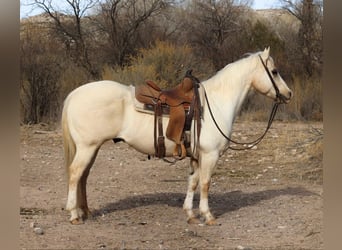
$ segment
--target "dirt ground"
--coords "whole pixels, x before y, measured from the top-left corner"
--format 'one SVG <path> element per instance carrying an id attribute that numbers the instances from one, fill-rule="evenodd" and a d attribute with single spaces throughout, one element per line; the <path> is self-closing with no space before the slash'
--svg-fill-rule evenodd
<path id="1" fill-rule="evenodd" d="M 158 159 L 151 159 L 122 143 L 106 142 L 101 149 L 88 179 L 88 203 L 93 215 L 85 224 L 74 226 L 69 223 L 69 213 L 65 210 L 66 198 L 66 179 L 60 129 L 52 129 L 45 125 L 21 126 L 20 227 L 20 245 L 22 249 L 214 249 L 323 249 L 323 227 L 322 218 L 323 198 L 322 175 L 323 127 L 322 123 L 291 123 L 275 122 L 264 140 L 254 149 L 246 151 L 227 151 L 220 159 L 213 177 L 209 197 L 209 204 L 213 213 L 217 218 L 218 226 L 192 225 L 186 224 L 186 216 L 182 208 L 186 190 L 189 161 L 187 159 L 171 165 Z M 235 125 L 233 137 L 242 140 L 250 140 L 251 136 L 260 134 L 267 124 L 252 122 L 240 122 Z M 197 192 L 194 203 L 197 213 L 199 196 Z"/>

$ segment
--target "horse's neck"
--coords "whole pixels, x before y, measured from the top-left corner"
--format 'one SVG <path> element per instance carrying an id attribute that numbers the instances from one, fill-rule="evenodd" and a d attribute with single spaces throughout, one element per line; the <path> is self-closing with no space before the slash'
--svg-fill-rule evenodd
<path id="1" fill-rule="evenodd" d="M 249 89 L 250 89 L 252 80 L 251 77 L 251 72 L 246 72 L 253 70 L 246 64 L 249 63 L 245 60 L 237 63 L 229 64 L 214 76 L 205 82 L 203 83 L 207 91 L 209 96 L 210 102 L 215 102 L 217 107 L 224 113 L 228 112 L 233 117 L 227 117 L 227 119 L 231 119 L 233 121 L 235 116 L 240 109 L 243 102 L 247 95 Z"/>

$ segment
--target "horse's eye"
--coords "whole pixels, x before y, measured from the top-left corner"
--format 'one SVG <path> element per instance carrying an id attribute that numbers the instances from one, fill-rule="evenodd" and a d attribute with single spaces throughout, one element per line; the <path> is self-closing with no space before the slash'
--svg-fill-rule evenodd
<path id="1" fill-rule="evenodd" d="M 277 69 L 274 69 L 271 71 L 273 75 L 277 75 L 278 73 Z"/>

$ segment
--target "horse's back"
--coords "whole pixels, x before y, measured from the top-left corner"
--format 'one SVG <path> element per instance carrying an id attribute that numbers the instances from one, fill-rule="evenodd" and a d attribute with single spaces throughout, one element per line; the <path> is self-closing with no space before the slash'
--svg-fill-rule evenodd
<path id="1" fill-rule="evenodd" d="M 117 98 L 123 95 L 126 95 L 128 91 L 128 86 L 113 81 L 103 80 L 104 81 L 100 81 L 92 82 L 82 85 L 71 92 L 69 94 L 66 100 L 70 99 L 74 99 L 73 101 L 74 103 L 76 99 L 81 99 L 85 98 L 89 100 L 98 100 L 96 99 L 103 100 L 107 97 L 110 97 Z"/>
<path id="2" fill-rule="evenodd" d="M 66 99 L 64 104 L 63 113 L 73 136 L 75 140 L 84 141 L 88 143 L 98 143 L 105 140 L 110 139 L 115 137 L 117 132 L 120 130 L 124 114 L 125 104 L 129 100 L 130 94 L 130 87 L 113 81 L 96 81 L 80 86 L 71 92 Z"/>

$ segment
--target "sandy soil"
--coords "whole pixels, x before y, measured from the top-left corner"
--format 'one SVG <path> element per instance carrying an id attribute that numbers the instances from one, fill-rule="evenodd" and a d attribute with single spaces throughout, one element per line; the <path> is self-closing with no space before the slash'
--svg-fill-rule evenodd
<path id="1" fill-rule="evenodd" d="M 21 127 L 20 226 L 20 245 L 22 249 L 225 249 L 323 249 L 322 214 L 323 201 L 322 172 L 322 139 L 323 127 L 322 123 L 289 123 L 275 122 L 266 138 L 255 149 L 246 151 L 228 151 L 221 157 L 212 180 L 212 186 L 210 191 L 209 204 L 220 225 L 216 226 L 190 225 L 186 223 L 186 216 L 182 208 L 187 184 L 188 160 L 183 160 L 173 166 L 158 159 L 149 159 L 123 143 L 115 144 L 111 142 L 105 143 L 101 149 L 88 179 L 88 202 L 94 216 L 81 225 L 74 226 L 69 223 L 69 213 L 64 209 L 66 202 L 66 179 L 60 129 L 51 130 L 48 126 L 25 126 Z M 266 123 L 242 122 L 236 124 L 233 136 L 239 140 L 251 139 L 250 136 L 260 134 Z M 197 212 L 199 198 L 197 193 L 195 204 Z"/>

